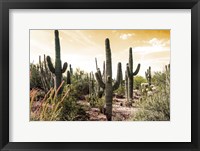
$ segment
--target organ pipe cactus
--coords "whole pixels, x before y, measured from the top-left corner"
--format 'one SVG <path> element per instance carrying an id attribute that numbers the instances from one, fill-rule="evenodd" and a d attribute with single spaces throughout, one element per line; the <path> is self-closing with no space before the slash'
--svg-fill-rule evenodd
<path id="1" fill-rule="evenodd" d="M 127 65 L 127 70 L 128 84 L 128 98 L 127 98 L 129 101 L 133 99 L 133 89 L 134 75 L 135 77 L 138 73 L 140 69 L 140 64 L 138 64 L 136 69 L 133 73 L 133 61 L 132 52 L 132 48 L 130 48 L 129 51 L 129 63 Z"/>
<path id="2" fill-rule="evenodd" d="M 55 37 L 55 57 L 56 55 L 55 62 L 55 67 L 53 66 L 50 56 L 47 56 L 47 61 L 49 69 L 55 76 L 54 82 L 55 84 L 55 88 L 58 89 L 61 84 L 62 80 L 62 72 L 63 74 L 66 70 L 67 69 L 67 65 L 66 61 L 63 65 L 63 67 L 61 66 L 60 51 L 60 47 L 59 34 L 58 30 L 56 30 L 54 31 Z M 62 90 L 62 89 L 63 88 L 59 89 L 58 94 L 61 94 Z"/>
<path id="3" fill-rule="evenodd" d="M 106 109 L 106 116 L 108 121 L 111 121 L 112 119 L 112 109 L 113 91 L 115 90 L 119 87 L 121 76 L 120 72 L 122 72 L 121 69 L 121 63 L 118 63 L 117 78 L 114 84 L 112 84 L 112 65 L 111 52 L 109 39 L 108 38 L 105 40 L 105 44 L 106 60 L 105 66 L 106 68 L 105 73 L 106 79 L 105 77 L 105 82 L 103 82 L 102 77 L 99 76 L 98 72 L 95 73 L 95 74 L 97 81 L 101 88 L 105 89 L 105 93 Z"/>
<path id="4" fill-rule="evenodd" d="M 151 67 L 149 65 L 149 69 L 147 69 L 146 73 L 145 71 L 145 76 L 148 82 L 149 86 L 151 86 L 151 79 L 152 81 L 151 72 Z"/>

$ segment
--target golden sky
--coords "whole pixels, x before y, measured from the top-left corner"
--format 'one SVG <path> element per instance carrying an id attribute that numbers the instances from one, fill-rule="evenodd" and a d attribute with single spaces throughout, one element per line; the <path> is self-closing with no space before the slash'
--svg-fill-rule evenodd
<path id="1" fill-rule="evenodd" d="M 150 65 L 153 71 L 161 71 L 165 68 L 163 67 L 170 62 L 170 30 L 59 30 L 59 34 L 61 47 L 61 57 L 62 63 L 67 62 L 68 64 L 72 64 L 75 72 L 75 68 L 79 68 L 87 72 L 96 72 L 95 57 L 96 57 L 98 61 L 98 65 L 102 70 L 103 62 L 105 59 L 105 39 L 108 38 L 110 39 L 110 43 L 112 55 L 113 78 L 116 78 L 117 63 L 120 62 L 122 63 L 123 76 L 126 68 L 126 63 L 128 63 L 129 53 L 129 48 L 132 47 L 133 51 L 133 68 L 135 69 L 138 63 L 141 63 L 141 68 L 138 74 L 144 76 L 144 73 Z M 43 56 L 43 54 L 50 55 L 54 61 L 55 55 L 54 30 L 30 30 L 30 62 L 38 63 L 39 55 Z"/>

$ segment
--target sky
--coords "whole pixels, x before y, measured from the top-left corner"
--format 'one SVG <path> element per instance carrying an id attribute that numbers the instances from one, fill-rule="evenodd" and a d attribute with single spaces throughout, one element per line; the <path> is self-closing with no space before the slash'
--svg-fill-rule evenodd
<path id="1" fill-rule="evenodd" d="M 129 48 L 132 47 L 133 55 L 133 70 L 135 70 L 139 62 L 141 65 L 138 75 L 145 76 L 145 72 L 150 65 L 152 72 L 164 70 L 164 66 L 170 63 L 170 30 L 59 30 L 59 34 L 61 51 L 61 56 L 62 64 L 65 62 L 72 65 L 73 69 L 79 68 L 84 71 L 89 73 L 91 70 L 94 74 L 96 71 L 95 58 L 97 58 L 99 68 L 100 68 L 102 72 L 103 64 L 104 59 L 105 61 L 105 39 L 109 37 L 112 56 L 112 64 L 113 78 L 116 78 L 117 68 L 117 63 L 120 62 L 122 63 L 122 67 L 123 75 L 125 74 L 126 67 L 126 63 L 128 63 L 129 55 Z M 51 56 L 52 60 L 55 60 L 55 49 L 54 30 L 30 30 L 30 63 L 39 63 L 39 56 L 47 55 Z"/>

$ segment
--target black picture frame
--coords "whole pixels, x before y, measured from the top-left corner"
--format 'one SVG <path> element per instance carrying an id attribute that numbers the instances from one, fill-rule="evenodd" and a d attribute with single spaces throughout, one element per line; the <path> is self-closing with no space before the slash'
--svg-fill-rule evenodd
<path id="1" fill-rule="evenodd" d="M 199 0 L 56 0 L 0 0 L 0 149 L 6 151 L 11 150 L 13 151 L 18 150 L 42 150 L 76 150 L 74 151 L 85 150 L 131 150 L 138 151 L 136 150 L 145 151 L 149 150 L 178 151 L 190 151 L 200 151 L 200 99 L 200 93 L 198 93 L 200 85 L 200 15 L 200 4 Z M 9 142 L 9 9 L 191 9 L 191 28 L 192 26 L 191 35 L 191 70 L 191 93 L 192 109 L 191 134 L 191 142 L 144 142 L 131 143 L 125 142 L 120 143 L 114 142 L 95 142 L 93 143 L 89 142 L 85 143 L 81 142 L 65 143 L 58 142 L 48 143 L 46 142 L 42 143 L 36 142 L 32 143 L 28 142 Z"/>

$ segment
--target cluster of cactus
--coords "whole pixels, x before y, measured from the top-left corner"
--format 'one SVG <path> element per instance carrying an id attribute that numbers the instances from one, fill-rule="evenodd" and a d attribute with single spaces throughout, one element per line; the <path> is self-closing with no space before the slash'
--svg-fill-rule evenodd
<path id="1" fill-rule="evenodd" d="M 61 65 L 60 52 L 60 45 L 59 34 L 58 30 L 56 30 L 54 31 L 55 35 L 55 57 L 56 55 L 55 62 L 55 67 L 53 66 L 50 56 L 47 56 L 47 60 L 49 69 L 55 76 L 54 82 L 55 84 L 54 83 L 56 90 L 57 90 L 61 84 L 62 80 L 62 74 L 66 71 L 67 67 L 67 63 L 66 62 L 63 64 L 63 68 Z M 58 94 L 61 94 L 62 92 L 62 88 L 60 88 L 58 92 Z"/>
<path id="2" fill-rule="evenodd" d="M 98 83 L 101 88 L 105 89 L 105 95 L 106 107 L 106 111 L 105 113 L 108 121 L 111 121 L 112 119 L 112 107 L 113 95 L 113 91 L 117 89 L 118 88 L 120 84 L 121 74 L 122 70 L 121 69 L 121 64 L 119 61 L 118 65 L 117 74 L 117 78 L 114 84 L 112 84 L 112 66 L 111 51 L 109 39 L 107 38 L 105 41 L 105 46 L 106 58 L 105 69 L 106 67 L 105 74 L 105 80 L 104 82 L 102 78 L 97 71 L 95 74 L 96 78 L 96 79 Z"/>
<path id="3" fill-rule="evenodd" d="M 150 87 L 152 83 L 151 84 L 152 79 L 151 72 L 151 67 L 149 65 L 149 70 L 148 68 L 146 72 L 145 70 L 145 76 L 147 80 L 149 87 Z"/>
<path id="4" fill-rule="evenodd" d="M 39 56 L 39 67 L 38 65 L 41 80 L 42 86 L 45 92 L 48 92 L 53 85 L 53 78 L 52 74 L 47 67 L 46 58 L 44 54 L 44 59 L 45 60 L 41 61 L 41 56 Z"/>
<path id="5" fill-rule="evenodd" d="M 132 52 L 132 48 L 130 48 L 129 51 L 129 63 L 127 65 L 125 77 L 126 92 L 128 102 L 132 102 L 133 98 L 133 89 L 134 75 L 135 77 L 138 73 L 140 69 L 140 64 L 138 64 L 136 69 L 133 73 L 133 59 Z"/>

